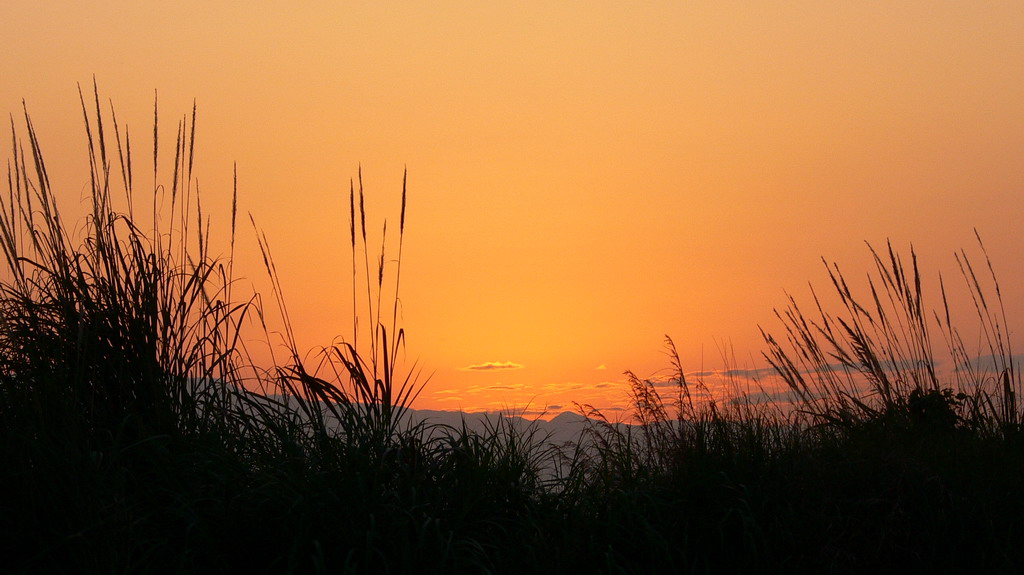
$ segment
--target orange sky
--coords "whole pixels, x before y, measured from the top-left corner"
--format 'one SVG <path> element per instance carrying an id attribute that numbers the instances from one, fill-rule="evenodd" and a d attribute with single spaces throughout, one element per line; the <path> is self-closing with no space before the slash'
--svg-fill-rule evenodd
<path id="1" fill-rule="evenodd" d="M 623 369 L 649 376 L 669 365 L 662 351 L 663 334 L 674 336 L 689 368 L 720 368 L 723 347 L 733 347 L 740 367 L 755 367 L 762 348 L 757 325 L 778 329 L 771 308 L 785 305 L 785 289 L 805 297 L 807 281 L 826 287 L 820 256 L 839 261 L 853 276 L 869 270 L 864 241 L 916 246 L 926 272 L 954 274 L 953 250 L 972 246 L 975 226 L 981 231 L 998 271 L 1012 318 L 1024 318 L 1021 223 L 1024 207 L 1024 9 L 1020 2 L 501 2 L 86 3 L 8 2 L 0 27 L 0 105 L 16 115 L 24 97 L 69 210 L 77 205 L 88 178 L 76 84 L 96 80 L 141 141 L 150 126 L 153 91 L 158 89 L 169 155 L 175 120 L 199 101 L 197 173 L 208 211 L 227 222 L 233 161 L 238 163 L 241 201 L 270 239 L 301 346 L 312 349 L 351 329 L 346 188 L 361 163 L 374 230 L 383 218 L 397 218 L 403 166 L 409 169 L 409 211 L 401 286 L 409 355 L 434 375 L 417 405 L 428 409 L 567 406 L 574 400 L 612 407 L 625 399 Z M 264 290 L 251 233 L 239 265 Z M 466 370 L 489 362 L 514 363 L 519 369 Z"/>

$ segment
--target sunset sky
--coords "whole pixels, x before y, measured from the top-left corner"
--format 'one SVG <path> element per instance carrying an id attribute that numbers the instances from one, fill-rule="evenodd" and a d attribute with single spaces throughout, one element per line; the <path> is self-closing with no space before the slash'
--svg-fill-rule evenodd
<path id="1" fill-rule="evenodd" d="M 975 251 L 974 228 L 981 233 L 1000 279 L 1014 337 L 1024 318 L 1024 217 L 1024 4 L 1018 1 L 714 2 L 79 2 L 9 1 L 0 20 L 0 104 L 20 128 L 22 99 L 27 105 L 65 209 L 79 214 L 89 175 L 77 85 L 96 81 L 144 150 L 151 128 L 154 91 L 159 92 L 163 153 L 173 155 L 174 124 L 198 102 L 196 176 L 214 227 L 228 227 L 233 164 L 238 166 L 240 209 L 252 215 L 270 242 L 301 348 L 312 350 L 352 331 L 347 189 L 362 165 L 369 224 L 377 231 L 385 218 L 397 228 L 403 169 L 408 168 L 408 210 L 401 282 L 408 357 L 433 376 L 415 406 L 434 409 L 572 409 L 572 400 L 612 408 L 626 401 L 625 369 L 650 377 L 669 367 L 662 337 L 673 336 L 689 370 L 719 370 L 729 352 L 731 368 L 763 368 L 759 327 L 781 332 L 772 310 L 786 305 L 786 292 L 806 301 L 809 284 L 828 287 L 822 256 L 859 278 L 871 267 L 865 242 L 907 250 L 913 242 L 928 283 L 940 272 L 958 288 L 954 250 Z M 245 227 L 237 265 L 255 288 L 267 289 L 253 231 Z"/>

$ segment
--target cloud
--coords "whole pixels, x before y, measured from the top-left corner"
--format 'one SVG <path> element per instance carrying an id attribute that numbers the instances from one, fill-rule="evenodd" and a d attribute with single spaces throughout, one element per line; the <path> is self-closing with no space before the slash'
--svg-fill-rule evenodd
<path id="1" fill-rule="evenodd" d="M 512 362 L 484 362 L 486 363 L 472 365 L 465 367 L 459 369 L 463 371 L 482 371 L 505 370 L 522 369 L 524 365 Z"/>
<path id="2" fill-rule="evenodd" d="M 784 404 L 796 404 L 800 403 L 801 399 L 798 393 L 792 390 L 782 390 L 778 391 L 762 391 L 744 394 L 731 398 L 729 402 L 735 405 L 755 405 L 781 403 Z"/>
<path id="3" fill-rule="evenodd" d="M 599 370 L 606 370 L 607 368 L 605 364 L 601 364 L 594 369 Z"/>
<path id="4" fill-rule="evenodd" d="M 973 358 L 968 362 L 973 369 L 989 372 L 1001 372 L 1003 367 L 1008 366 L 1008 361 L 1012 360 L 1014 364 L 1019 364 L 1024 363 L 1024 355 L 1013 355 L 1008 358 L 1004 356 L 997 356 L 989 354 L 990 355 L 980 355 Z"/>
<path id="5" fill-rule="evenodd" d="M 508 391 L 512 391 L 522 389 L 526 386 L 520 383 L 512 384 L 505 384 L 500 382 L 498 383 L 487 387 L 486 389 L 491 390 Z"/>
<path id="6" fill-rule="evenodd" d="M 687 379 L 716 377 L 729 378 L 758 379 L 776 374 L 773 368 L 762 368 L 742 369 L 733 368 L 721 370 L 709 370 L 686 373 Z M 672 379 L 671 384 L 677 381 Z"/>

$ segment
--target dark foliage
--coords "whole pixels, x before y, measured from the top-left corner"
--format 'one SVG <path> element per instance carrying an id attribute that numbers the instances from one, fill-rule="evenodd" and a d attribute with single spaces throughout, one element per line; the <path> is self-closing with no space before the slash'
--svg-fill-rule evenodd
<path id="1" fill-rule="evenodd" d="M 112 113 L 103 114 L 96 91 L 83 101 L 94 206 L 79 244 L 65 228 L 27 112 L 24 146 L 13 123 L 8 195 L 0 204 L 0 239 L 6 263 L 0 284 L 0 458 L 0 571 L 52 573 L 361 573 L 1022 572 L 1024 445 L 1018 396 L 1021 386 L 997 297 L 989 299 L 965 255 L 957 256 L 978 310 L 993 366 L 972 363 L 947 308 L 932 317 L 923 305 L 916 256 L 909 274 L 892 248 L 881 258 L 867 299 L 857 300 L 836 267 L 828 268 L 844 314 L 829 315 L 815 297 L 818 316 L 806 318 L 795 304 L 780 314 L 787 334 L 782 343 L 766 333 L 769 361 L 800 400 L 790 412 L 774 406 L 710 400 L 702 381 L 688 381 L 673 342 L 667 341 L 677 392 L 666 402 L 653 384 L 629 373 L 636 423 L 613 423 L 591 408 L 580 408 L 591 418 L 576 443 L 559 446 L 513 419 L 495 418 L 483 429 L 411 424 L 405 415 L 421 386 L 415 371 L 399 369 L 406 335 L 396 324 L 406 201 L 404 180 L 396 266 L 386 272 L 383 246 L 373 269 L 367 247 L 362 178 L 350 186 L 353 312 L 371 323 L 340 344 L 324 349 L 315 368 L 300 360 L 266 238 L 258 237 L 285 326 L 287 361 L 266 371 L 253 367 L 240 335 L 245 328 L 266 329 L 258 297 L 237 297 L 231 260 L 211 257 L 208 228 L 191 175 L 196 112 L 178 126 L 173 180 L 165 187 L 153 182 L 151 226 L 136 210 L 130 139 Z M 951 376 L 938 373 L 931 345 L 931 325 L 942 333 L 957 368 Z M 386 277 L 394 279 L 392 308 L 380 303 Z M 122 189 L 126 208 L 114 210 L 113 189 Z M 236 207 L 232 203 L 230 253 L 234 250 Z M 154 117 L 154 172 L 159 164 Z"/>

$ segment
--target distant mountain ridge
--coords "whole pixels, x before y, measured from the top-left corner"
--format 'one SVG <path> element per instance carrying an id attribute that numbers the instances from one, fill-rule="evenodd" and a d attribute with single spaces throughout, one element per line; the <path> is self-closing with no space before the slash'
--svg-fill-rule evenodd
<path id="1" fill-rule="evenodd" d="M 577 442 L 584 430 L 596 421 L 574 412 L 563 411 L 550 420 L 532 419 L 511 412 L 471 412 L 436 410 L 420 410 L 409 408 L 405 414 L 405 425 L 413 425 L 423 422 L 429 425 L 445 426 L 460 429 L 464 423 L 468 430 L 482 432 L 495 425 L 498 418 L 505 418 L 519 431 L 536 430 L 537 439 L 545 439 L 552 443 Z"/>

